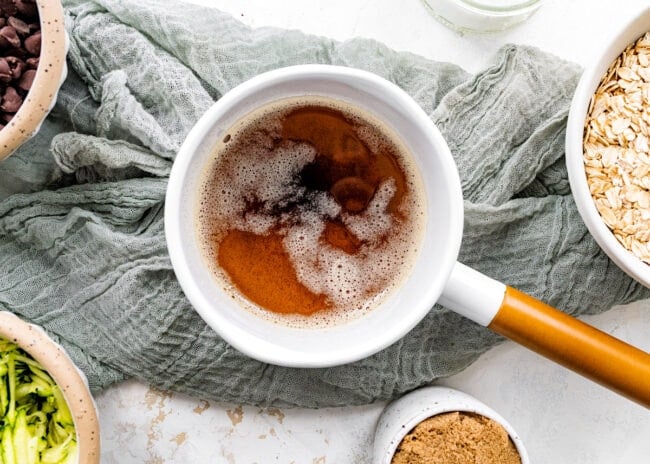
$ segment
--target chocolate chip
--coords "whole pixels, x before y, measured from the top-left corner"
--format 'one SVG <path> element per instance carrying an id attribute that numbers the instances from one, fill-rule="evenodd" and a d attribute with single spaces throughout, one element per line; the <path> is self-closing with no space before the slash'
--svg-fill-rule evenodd
<path id="1" fill-rule="evenodd" d="M 0 46 L 5 48 L 10 47 L 16 48 L 20 47 L 21 43 L 20 39 L 15 29 L 11 25 L 6 25 L 0 29 Z"/>
<path id="2" fill-rule="evenodd" d="M 23 36 L 30 33 L 30 29 L 29 25 L 20 19 L 11 15 L 6 21 L 6 24 L 13 27 L 19 35 Z"/>
<path id="3" fill-rule="evenodd" d="M 29 69 L 36 69 L 38 66 L 40 59 L 37 57 L 33 57 L 25 60 L 26 66 Z"/>
<path id="4" fill-rule="evenodd" d="M 0 109 L 8 113 L 15 113 L 20 107 L 22 105 L 23 99 L 13 87 L 7 87 L 1 101 L 0 105 Z"/>
<path id="5" fill-rule="evenodd" d="M 15 7 L 20 13 L 29 18 L 34 18 L 38 16 L 38 10 L 35 1 L 31 0 L 14 0 Z"/>
<path id="6" fill-rule="evenodd" d="M 19 89 L 20 88 L 24 90 L 27 91 L 31 88 L 36 74 L 36 70 L 26 70 L 22 75 L 18 82 Z"/>
<path id="7" fill-rule="evenodd" d="M 17 9 L 14 0 L 0 0 L 0 13 L 4 16 L 11 16 L 16 14 L 17 13 Z"/>
<path id="8" fill-rule="evenodd" d="M 14 56 L 6 56 L 5 59 L 11 69 L 12 77 L 15 80 L 19 79 L 22 75 L 23 71 L 25 67 L 25 62 L 19 58 Z"/>
<path id="9" fill-rule="evenodd" d="M 5 58 L 1 57 L 0 58 L 0 82 L 7 83 L 11 82 L 12 78 L 12 73 L 9 64 Z"/>
<path id="10" fill-rule="evenodd" d="M 39 31 L 28 37 L 24 40 L 24 46 L 27 51 L 31 54 L 36 56 L 40 55 L 41 43 L 41 32 Z"/>

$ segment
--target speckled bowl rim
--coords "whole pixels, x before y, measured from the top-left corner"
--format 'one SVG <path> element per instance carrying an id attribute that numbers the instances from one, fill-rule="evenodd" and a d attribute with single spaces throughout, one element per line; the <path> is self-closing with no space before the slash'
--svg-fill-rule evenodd
<path id="1" fill-rule="evenodd" d="M 530 459 L 526 449 L 520 437 L 508 421 L 491 408 L 473 396 L 458 390 L 441 386 L 427 386 L 415 390 L 401 397 L 387 405 L 378 420 L 374 438 L 372 464 L 390 464 L 398 446 L 406 435 L 419 423 L 431 417 L 450 412 L 458 412 L 473 413 L 489 418 L 504 427 L 515 447 L 521 459 L 521 464 L 530 464 Z"/>
<path id="2" fill-rule="evenodd" d="M 98 464 L 100 460 L 100 441 L 99 422 L 95 403 L 90 393 L 85 376 L 75 365 L 66 353 L 63 348 L 51 339 L 42 328 L 24 321 L 10 312 L 0 311 L 0 337 L 13 342 L 17 344 L 41 364 L 61 389 L 74 419 L 78 446 L 78 464 Z"/>
<path id="3" fill-rule="evenodd" d="M 33 84 L 22 105 L 11 121 L 0 131 L 0 160 L 4 159 L 10 155 L 37 132 L 46 117 L 54 106 L 59 89 L 67 74 L 66 57 L 69 43 L 64 24 L 64 14 L 61 0 L 37 0 L 42 37 L 40 59 Z"/>

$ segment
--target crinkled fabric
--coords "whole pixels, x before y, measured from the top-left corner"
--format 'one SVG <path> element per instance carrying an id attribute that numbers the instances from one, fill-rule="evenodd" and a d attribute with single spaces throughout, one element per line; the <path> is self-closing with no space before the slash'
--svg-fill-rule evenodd
<path id="1" fill-rule="evenodd" d="M 649 296 L 648 291 L 620 271 L 599 248 L 583 225 L 570 194 L 563 157 L 566 116 L 580 70 L 575 66 L 531 47 L 505 46 L 494 58 L 492 66 L 473 76 L 456 66 L 392 50 L 375 41 L 358 39 L 342 42 L 274 28 L 251 29 L 220 11 L 180 3 L 151 0 L 66 1 L 66 27 L 70 36 L 69 74 L 54 110 L 37 136 L 0 165 L 0 307 L 41 325 L 66 348 L 96 391 L 131 376 L 158 387 L 221 401 L 315 407 L 360 404 L 388 398 L 461 370 L 502 339 L 489 331 L 437 305 L 406 337 L 376 355 L 352 364 L 326 369 L 292 369 L 263 364 L 242 355 L 217 336 L 192 309 L 176 280 L 167 254 L 163 226 L 164 194 L 175 153 L 193 124 L 219 97 L 244 80 L 271 69 L 302 63 L 327 63 L 369 70 L 397 84 L 414 98 L 439 127 L 448 142 L 460 172 L 465 201 L 465 226 L 460 261 L 574 315 L 602 312 L 617 304 Z"/>

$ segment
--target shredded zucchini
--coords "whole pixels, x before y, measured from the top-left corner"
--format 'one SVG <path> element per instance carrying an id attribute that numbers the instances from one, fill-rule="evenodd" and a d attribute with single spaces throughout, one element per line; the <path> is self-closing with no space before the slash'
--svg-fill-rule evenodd
<path id="1" fill-rule="evenodd" d="M 73 419 L 60 389 L 42 367 L 26 353 L 15 344 L 0 338 L 0 464 L 75 464 L 77 460 L 77 449 L 76 436 Z"/>

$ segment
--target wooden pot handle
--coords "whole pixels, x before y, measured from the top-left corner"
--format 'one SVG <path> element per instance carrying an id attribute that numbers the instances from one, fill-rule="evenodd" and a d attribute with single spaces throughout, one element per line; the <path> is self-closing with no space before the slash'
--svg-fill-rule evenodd
<path id="1" fill-rule="evenodd" d="M 488 327 L 494 331 L 638 403 L 650 409 L 650 354 L 634 347 L 511 287 L 506 287 L 505 295 L 501 305 Z"/>

